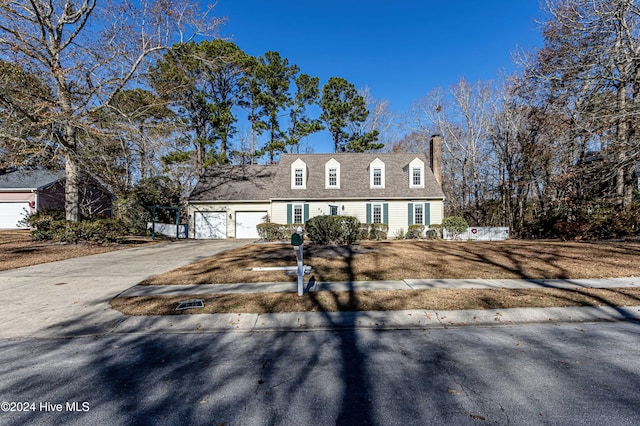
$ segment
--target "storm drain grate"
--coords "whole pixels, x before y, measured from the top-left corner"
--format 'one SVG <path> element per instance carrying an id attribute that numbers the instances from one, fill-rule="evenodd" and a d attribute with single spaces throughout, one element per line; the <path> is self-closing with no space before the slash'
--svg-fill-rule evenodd
<path id="1" fill-rule="evenodd" d="M 177 311 L 182 310 L 196 308 L 203 308 L 204 306 L 204 300 L 202 299 L 188 299 L 190 300 L 181 301 L 178 305 L 175 310 Z"/>

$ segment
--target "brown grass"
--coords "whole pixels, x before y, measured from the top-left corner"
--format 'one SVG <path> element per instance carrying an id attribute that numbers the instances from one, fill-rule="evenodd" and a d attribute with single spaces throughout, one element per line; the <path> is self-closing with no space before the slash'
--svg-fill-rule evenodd
<path id="1" fill-rule="evenodd" d="M 47 241 L 39 242 L 32 241 L 29 231 L 15 230 L 4 231 L 4 230 L 0 232 L 0 271 L 12 269 L 79 257 L 108 252 L 129 247 L 133 244 L 145 244 L 149 242 L 145 240 L 131 240 L 130 244 L 112 244 L 107 246 L 87 243 L 71 244 Z"/>
<path id="2" fill-rule="evenodd" d="M 573 242 L 508 240 L 503 242 L 454 242 L 417 240 L 410 241 L 364 242 L 354 247 L 305 245 L 305 264 L 312 266 L 312 277 L 319 281 L 344 281 L 459 278 L 476 279 L 550 279 L 557 278 L 570 279 L 636 276 L 640 275 L 640 242 Z M 295 256 L 289 244 L 251 244 L 151 278 L 142 284 L 153 285 L 292 281 L 296 279 L 281 272 L 251 272 L 251 268 L 261 266 L 295 266 Z"/>
<path id="3" fill-rule="evenodd" d="M 626 288 L 622 289 L 589 289 L 571 290 L 549 289 L 472 289 L 450 290 L 443 289 L 427 290 L 367 291 L 349 292 L 328 292 L 306 293 L 300 298 L 294 293 L 261 293 L 196 296 L 205 302 L 205 308 L 175 311 L 179 302 L 188 298 L 183 296 L 127 297 L 115 298 L 111 303 L 112 307 L 127 315 L 171 315 L 209 313 L 255 313 L 310 312 L 370 311 L 382 311 L 416 309 L 433 310 L 500 309 L 524 307 L 610 306 L 634 306 L 640 304 L 640 288 Z"/>

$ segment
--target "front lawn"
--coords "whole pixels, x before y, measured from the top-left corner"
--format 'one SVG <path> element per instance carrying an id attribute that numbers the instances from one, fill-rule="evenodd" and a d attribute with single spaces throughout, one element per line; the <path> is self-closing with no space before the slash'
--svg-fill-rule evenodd
<path id="1" fill-rule="evenodd" d="M 33 241 L 29 231 L 23 230 L 1 230 L 0 235 L 0 271 L 73 258 L 108 252 L 136 245 L 150 243 L 149 238 L 140 238 L 130 239 L 126 244 L 115 244 L 105 245 L 84 243 L 74 244 L 46 241 Z"/>
<path id="2" fill-rule="evenodd" d="M 628 277 L 640 275 L 640 242 L 575 242 L 510 240 L 498 242 L 460 242 L 412 240 L 405 241 L 363 242 L 353 246 L 334 246 L 304 245 L 305 264 L 312 266 L 311 276 L 317 281 L 345 281 L 423 279 L 528 279 Z M 220 254 L 152 278 L 142 283 L 150 285 L 199 284 L 295 281 L 295 276 L 289 276 L 282 272 L 253 272 L 250 268 L 270 266 L 295 266 L 295 256 L 290 244 L 252 244 Z"/>

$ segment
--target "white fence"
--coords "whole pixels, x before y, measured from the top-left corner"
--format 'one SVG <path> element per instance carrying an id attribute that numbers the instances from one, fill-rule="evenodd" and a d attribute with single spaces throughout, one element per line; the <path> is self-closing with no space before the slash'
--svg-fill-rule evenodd
<path id="1" fill-rule="evenodd" d="M 178 239 L 188 238 L 187 234 L 188 230 L 187 225 L 183 224 L 178 225 L 174 224 L 155 223 L 155 227 L 153 230 L 154 233 L 161 234 L 173 238 L 180 238 Z M 153 222 L 147 222 L 147 229 L 152 229 L 153 225 Z"/>
<path id="2" fill-rule="evenodd" d="M 509 239 L 509 227 L 469 227 L 467 231 L 454 237 L 455 236 L 451 234 L 445 229 L 443 229 L 443 238 L 446 240 L 460 240 L 465 241 L 469 240 L 488 241 L 499 241 Z"/>

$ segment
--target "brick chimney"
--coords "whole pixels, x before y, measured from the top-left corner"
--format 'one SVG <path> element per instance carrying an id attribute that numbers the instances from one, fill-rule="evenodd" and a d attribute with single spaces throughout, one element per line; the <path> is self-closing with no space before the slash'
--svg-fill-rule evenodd
<path id="1" fill-rule="evenodd" d="M 442 137 L 439 135 L 432 135 L 430 142 L 430 166 L 436 180 L 441 187 L 442 185 Z"/>

